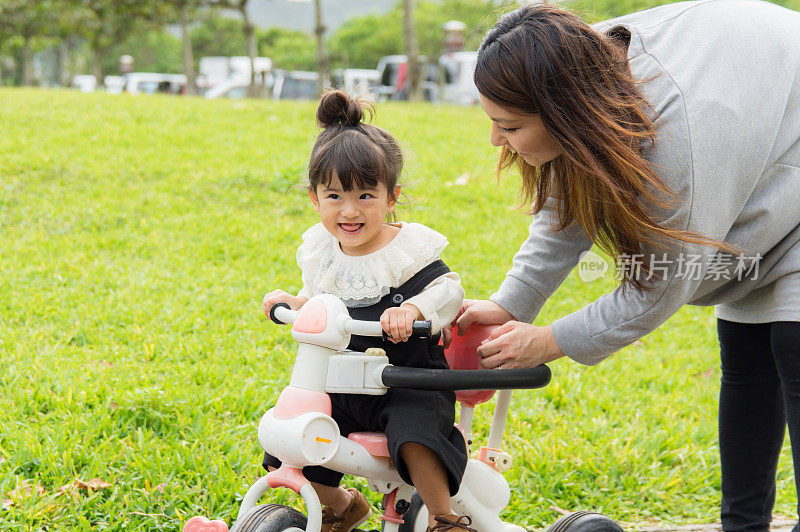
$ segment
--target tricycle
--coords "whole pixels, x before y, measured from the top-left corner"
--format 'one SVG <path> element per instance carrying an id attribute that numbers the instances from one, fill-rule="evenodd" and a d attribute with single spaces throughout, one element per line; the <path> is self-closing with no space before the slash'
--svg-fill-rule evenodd
<path id="1" fill-rule="evenodd" d="M 481 369 L 477 348 L 493 327 L 472 325 L 463 336 L 454 335 L 451 345 L 445 351 L 450 369 L 431 369 L 392 366 L 382 348 L 372 348 L 363 353 L 346 350 L 352 335 L 384 336 L 380 322 L 353 320 L 341 299 L 324 293 L 311 298 L 297 312 L 280 302 L 270 309 L 270 318 L 277 324 L 292 324 L 292 336 L 299 344 L 289 385 L 282 391 L 275 406 L 263 414 L 258 427 L 258 439 L 264 450 L 281 460 L 281 467 L 262 476 L 246 492 L 231 532 L 319 532 L 322 525 L 322 508 L 317 494 L 302 472 L 304 466 L 319 465 L 351 475 L 365 478 L 371 489 L 383 495 L 382 532 L 426 532 L 428 513 L 413 487 L 402 480 L 390 460 L 385 435 L 372 432 L 358 432 L 343 436 L 331 415 L 331 403 L 328 393 L 384 395 L 389 387 L 455 391 L 460 405 L 459 426 L 469 450 L 473 450 L 472 419 L 475 406 L 487 401 L 499 390 L 488 440 L 476 449 L 468 461 L 459 491 L 450 500 L 455 513 L 471 517 L 471 526 L 481 532 L 525 532 L 524 527 L 502 521 L 500 515 L 510 500 L 510 489 L 503 475 L 512 465 L 512 457 L 502 449 L 501 442 L 512 390 L 542 388 L 550 382 L 551 372 L 546 365 L 525 369 Z M 621 532 L 620 526 L 607 517 L 591 512 L 576 512 L 562 518 L 551 527 L 551 532 Z M 307 514 L 285 505 L 259 502 L 264 493 L 274 488 L 289 488 L 302 496 Z M 183 532 L 223 532 L 229 529 L 223 521 L 197 516 L 185 523 Z M 431 338 L 430 322 L 414 322 L 414 336 Z"/>

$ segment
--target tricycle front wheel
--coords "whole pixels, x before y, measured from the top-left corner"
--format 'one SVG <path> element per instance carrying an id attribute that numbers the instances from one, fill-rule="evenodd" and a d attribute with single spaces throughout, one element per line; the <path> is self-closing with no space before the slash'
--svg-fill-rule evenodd
<path id="1" fill-rule="evenodd" d="M 252 508 L 233 524 L 229 532 L 301 532 L 305 530 L 307 523 L 306 515 L 290 507 L 277 504 L 262 504 Z"/>

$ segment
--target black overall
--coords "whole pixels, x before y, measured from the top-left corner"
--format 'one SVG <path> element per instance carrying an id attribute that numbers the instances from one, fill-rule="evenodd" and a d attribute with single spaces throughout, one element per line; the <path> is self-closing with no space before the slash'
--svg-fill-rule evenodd
<path id="1" fill-rule="evenodd" d="M 401 459 L 399 450 L 402 443 L 413 442 L 421 444 L 433 451 L 442 463 L 447 474 L 451 497 L 458 491 L 468 458 L 464 437 L 454 425 L 455 394 L 451 392 L 409 390 L 391 387 L 384 396 L 329 393 L 332 404 L 332 417 L 338 424 L 342 437 L 352 432 L 371 431 L 382 432 L 386 434 L 391 459 L 402 479 L 407 483 L 412 484 L 406 465 Z M 436 335 L 432 340 L 412 338 L 405 342 L 396 344 L 377 338 L 352 336 L 348 349 L 363 352 L 370 347 L 379 347 L 385 350 L 391 365 L 426 368 L 448 368 L 444 353 Z M 350 316 L 355 319 L 377 321 L 387 308 L 401 305 L 405 300 L 418 294 L 432 281 L 451 270 L 439 259 L 422 269 L 400 287 L 394 288 L 378 302 L 370 306 L 349 308 Z M 344 474 L 319 466 L 307 466 L 302 470 L 308 480 L 328 486 L 338 486 Z M 263 466 L 278 468 L 281 464 L 277 458 L 265 453 Z"/>

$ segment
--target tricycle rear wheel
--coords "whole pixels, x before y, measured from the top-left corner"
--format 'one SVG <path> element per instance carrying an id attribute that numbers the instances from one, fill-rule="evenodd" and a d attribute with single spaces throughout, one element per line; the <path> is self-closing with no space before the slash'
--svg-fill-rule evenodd
<path id="1" fill-rule="evenodd" d="M 578 511 L 562 517 L 555 522 L 548 528 L 546 532 L 623 532 L 621 526 L 612 519 L 599 513 L 584 511 Z"/>
<path id="2" fill-rule="evenodd" d="M 409 508 L 402 516 L 404 523 L 399 526 L 399 532 L 416 532 L 420 530 L 424 532 L 427 527 L 427 511 L 417 491 L 414 489 Z"/>

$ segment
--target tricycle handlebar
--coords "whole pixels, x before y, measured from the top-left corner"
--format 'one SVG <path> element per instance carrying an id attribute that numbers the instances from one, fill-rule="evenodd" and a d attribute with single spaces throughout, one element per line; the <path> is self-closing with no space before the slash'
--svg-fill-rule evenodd
<path id="1" fill-rule="evenodd" d="M 379 321 L 367 321 L 351 319 L 347 319 L 344 323 L 344 331 L 349 334 L 353 334 L 361 336 L 382 337 L 386 340 L 386 336 Z M 270 309 L 269 316 L 271 320 L 277 324 L 290 324 L 294 322 L 297 315 L 298 311 L 293 311 L 287 303 L 280 302 L 273 305 Z M 432 334 L 432 327 L 430 319 L 425 321 L 414 321 L 412 325 L 412 336 L 420 338 L 431 338 Z"/>
<path id="2" fill-rule="evenodd" d="M 470 370 L 434 369 L 390 366 L 384 367 L 382 371 L 382 381 L 385 386 L 421 390 L 446 390 L 459 391 L 468 390 L 527 389 L 542 388 L 550 382 L 551 372 L 548 366 L 541 365 L 533 368 L 517 369 L 492 369 Z"/>
<path id="3" fill-rule="evenodd" d="M 269 316 L 272 321 L 277 324 L 289 324 L 293 323 L 297 313 L 297 311 L 293 311 L 287 303 L 279 302 L 273 305 L 270 309 Z"/>

